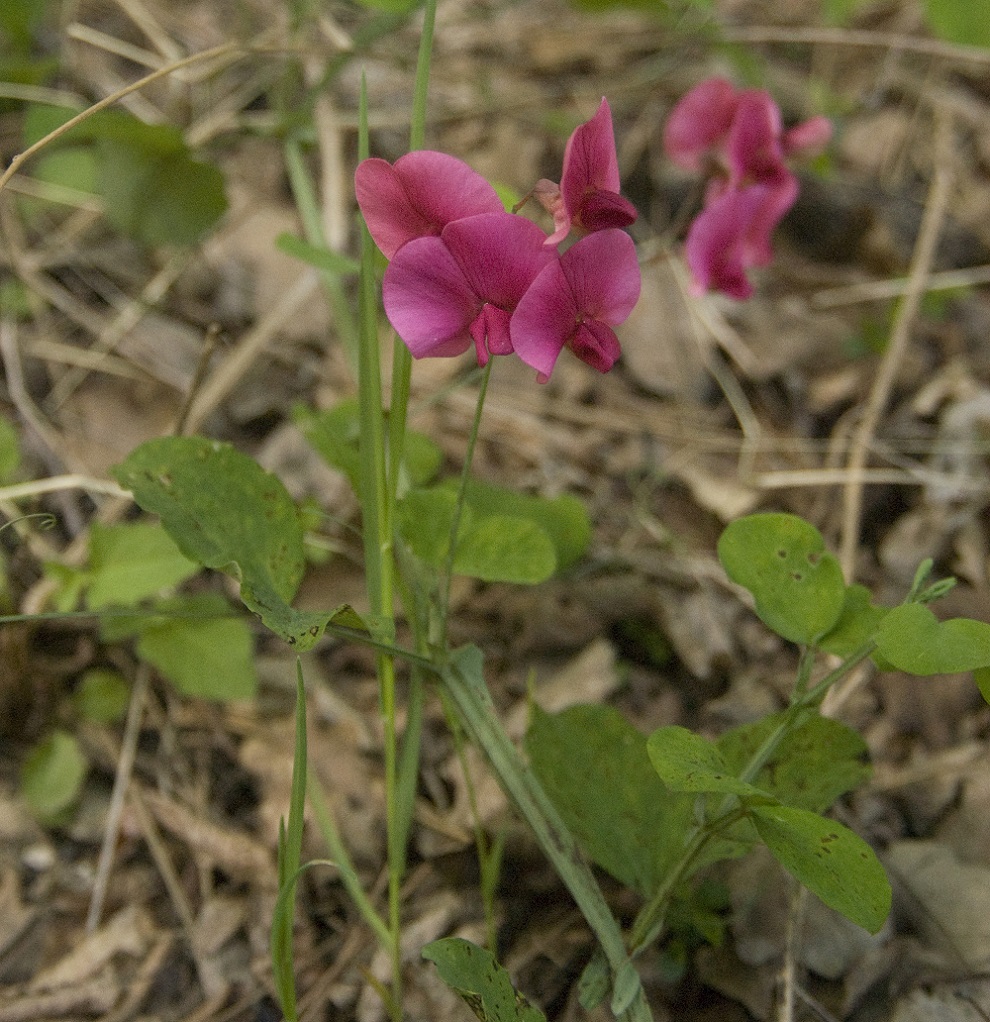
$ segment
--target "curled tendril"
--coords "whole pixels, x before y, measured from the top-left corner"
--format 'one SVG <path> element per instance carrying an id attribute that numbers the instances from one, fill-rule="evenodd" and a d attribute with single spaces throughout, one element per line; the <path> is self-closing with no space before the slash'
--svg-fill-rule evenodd
<path id="1" fill-rule="evenodd" d="M 36 518 L 41 520 L 38 523 L 38 528 L 45 530 L 49 530 L 53 528 L 57 525 L 57 518 L 53 514 L 46 512 L 39 512 L 35 513 L 31 513 L 12 519 L 0 526 L 0 532 L 7 528 L 27 519 Z"/>

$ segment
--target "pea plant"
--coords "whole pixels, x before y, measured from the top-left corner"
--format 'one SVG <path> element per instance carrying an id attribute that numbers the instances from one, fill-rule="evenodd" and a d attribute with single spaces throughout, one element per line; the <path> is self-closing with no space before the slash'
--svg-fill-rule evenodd
<path id="1" fill-rule="evenodd" d="M 826 694 L 863 664 L 921 675 L 974 671 L 983 691 L 990 689 L 990 624 L 966 619 L 940 621 L 929 607 L 952 586 L 923 563 L 899 606 L 879 607 L 865 587 L 848 583 L 815 527 L 793 514 L 761 512 L 730 524 L 717 550 L 728 579 L 749 593 L 758 619 L 801 652 L 787 708 L 710 740 L 677 725 L 644 734 L 607 705 L 579 705 L 554 715 L 534 708 L 522 748 L 510 741 L 488 689 L 483 649 L 450 643 L 451 585 L 455 575 L 531 586 L 580 561 L 591 535 L 587 514 L 574 498 L 542 499 L 471 478 L 489 380 L 500 359 L 516 357 L 532 369 L 534 388 L 550 379 L 559 358 L 577 357 L 591 371 L 608 372 L 621 354 L 617 330 L 639 300 L 640 272 L 630 228 L 638 213 L 622 194 L 611 111 L 606 97 L 567 142 L 559 182 L 540 180 L 509 210 L 493 185 L 458 158 L 423 148 L 434 6 L 427 3 L 408 152 L 392 164 L 371 154 L 364 96 L 354 188 L 364 226 L 357 289 L 357 399 L 323 412 L 299 410 L 296 421 L 315 449 L 349 479 L 359 501 L 369 613 L 345 605 L 305 612 L 291 605 L 305 571 L 304 519 L 282 482 L 230 445 L 200 436 L 165 437 L 142 444 L 113 473 L 140 508 L 157 517 L 179 552 L 161 550 L 156 569 L 176 584 L 198 565 L 232 575 L 247 610 L 301 655 L 327 634 L 374 650 L 383 724 L 388 890 L 382 909 L 364 887 L 315 779 L 307 773 L 304 662 L 299 660 L 294 790 L 279 840 L 279 895 L 271 931 L 274 980 L 286 1019 L 297 1018 L 292 946 L 293 913 L 302 862 L 303 806 L 309 798 L 333 867 L 391 961 L 391 983 L 381 992 L 393 1019 L 403 1018 L 402 903 L 426 701 L 438 697 L 456 730 L 476 745 L 588 923 L 597 944 L 581 979 L 580 1000 L 588 1010 L 606 1002 L 615 1017 L 641 1022 L 653 1017 L 636 964 L 640 954 L 667 938 L 684 908 L 704 933 L 703 873 L 762 844 L 809 892 L 871 933 L 883 927 L 891 905 L 891 888 L 873 847 L 827 813 L 838 798 L 866 780 L 865 745 L 858 733 L 820 712 Z M 704 206 L 688 232 L 684 252 L 696 295 L 715 289 L 741 301 L 753 293 L 748 271 L 771 260 L 771 234 L 798 194 L 791 161 L 825 147 L 832 128 L 819 116 L 787 130 L 770 94 L 716 78 L 702 82 L 675 107 L 665 128 L 669 159 L 704 176 Z M 460 474 L 441 478 L 439 446 L 407 426 L 414 359 L 458 357 L 471 354 L 480 369 L 477 406 Z M 446 937 L 421 951 L 483 1020 L 534 1022 L 542 1013 L 519 996 L 489 949 Z M 122 618 L 116 633 L 137 638 L 149 660 L 198 695 L 196 660 L 175 662 L 169 610 L 210 630 L 191 645 L 229 646 L 246 660 L 243 631 L 218 632 L 217 607 L 186 602 L 157 608 L 154 619 Z M 108 576 L 131 560 L 128 530 L 94 534 L 94 563 L 61 579 L 66 605 L 82 597 L 97 611 Z M 625 929 L 611 909 L 593 867 L 602 869 L 638 896 L 636 916 Z M 380 335 L 383 313 L 394 332 L 390 401 L 385 405 Z M 484 884 L 498 871 L 498 849 L 478 827 L 477 844 Z M 347 273 L 346 256 L 307 248 L 303 256 Z M 82 146 L 121 126 L 93 120 Z M 189 161 L 187 152 L 165 148 L 169 159 Z"/>

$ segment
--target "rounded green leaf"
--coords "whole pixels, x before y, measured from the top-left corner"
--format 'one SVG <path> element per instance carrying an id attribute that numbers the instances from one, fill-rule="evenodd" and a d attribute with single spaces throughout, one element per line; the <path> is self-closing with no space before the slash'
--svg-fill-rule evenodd
<path id="1" fill-rule="evenodd" d="M 928 607 L 915 603 L 899 606 L 889 611 L 881 623 L 877 635 L 878 650 L 885 660 L 895 668 L 916 675 L 948 674 L 971 671 L 990 666 L 990 624 L 970 619 L 960 618 L 940 622 Z"/>
<path id="2" fill-rule="evenodd" d="M 99 723 L 111 723 L 121 719 L 127 711 L 131 689 L 125 678 L 115 670 L 103 668 L 93 668 L 84 673 L 73 695 L 73 701 L 76 709 L 83 718 Z"/>
<path id="3" fill-rule="evenodd" d="M 76 801 L 88 768 L 87 760 L 74 736 L 62 730 L 56 730 L 33 748 L 26 758 L 21 773 L 21 793 L 34 814 L 42 821 L 53 822 Z"/>
<path id="4" fill-rule="evenodd" d="M 743 797 L 766 797 L 765 793 L 736 777 L 717 747 L 698 734 L 679 726 L 666 726 L 654 731 L 647 741 L 647 750 L 653 766 L 663 783 L 672 791 L 678 792 L 734 794 Z"/>
<path id="5" fill-rule="evenodd" d="M 752 593 L 757 613 L 767 626 L 784 638 L 796 643 L 813 644 L 835 625 L 843 609 L 846 589 L 838 560 L 826 550 L 819 531 L 798 516 L 781 513 L 766 513 L 744 517 L 729 525 L 719 540 L 718 556 L 729 577 Z"/>
<path id="6" fill-rule="evenodd" d="M 809 811 L 777 804 L 753 807 L 749 814 L 759 835 L 775 858 L 800 882 L 825 903 L 871 933 L 878 932 L 889 914 L 891 903 L 891 887 L 884 871 L 872 848 L 856 834 L 843 825 Z"/>
<path id="7" fill-rule="evenodd" d="M 114 606 L 133 606 L 145 599 L 172 589 L 199 571 L 199 566 L 181 553 L 168 533 L 158 525 L 147 522 L 135 522 L 109 526 L 93 523 L 90 540 L 90 568 L 86 598 L 87 605 L 94 610 Z"/>

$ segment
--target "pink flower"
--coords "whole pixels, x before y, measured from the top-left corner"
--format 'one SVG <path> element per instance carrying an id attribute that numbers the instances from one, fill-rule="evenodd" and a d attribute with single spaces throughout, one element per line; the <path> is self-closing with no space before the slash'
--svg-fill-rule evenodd
<path id="1" fill-rule="evenodd" d="M 522 360 L 537 370 L 539 382 L 547 382 L 562 348 L 567 347 L 584 362 L 601 372 L 609 371 L 619 356 L 620 346 L 613 328 L 628 317 L 639 298 L 641 282 L 635 247 L 629 236 L 619 229 L 607 229 L 585 237 L 544 267 L 519 302 L 510 322 L 512 346 Z"/>
<path id="2" fill-rule="evenodd" d="M 697 294 L 713 288 L 740 300 L 752 295 L 752 287 L 744 273 L 749 267 L 764 265 L 772 259 L 770 235 L 797 198 L 798 181 L 787 165 L 786 157 L 821 150 L 831 135 L 831 123 L 819 116 L 784 131 L 779 109 L 767 92 L 753 89 L 737 92 L 725 79 L 715 78 L 702 82 L 682 98 L 671 113 L 664 134 L 665 147 L 672 160 L 687 169 L 706 170 L 712 174 L 706 187 L 704 208 L 690 228 L 686 242 L 686 256 Z"/>
<path id="3" fill-rule="evenodd" d="M 557 246 L 574 227 L 584 232 L 629 226 L 637 219 L 637 212 L 630 202 L 621 196 L 617 156 L 610 107 L 604 97 L 595 116 L 575 129 L 565 147 L 561 185 L 545 179 L 539 181 L 532 192 L 553 217 L 555 230 L 547 240 L 547 246 Z"/>
<path id="4" fill-rule="evenodd" d="M 388 319 L 415 358 L 458 355 L 474 343 L 479 366 L 487 363 L 490 354 L 509 354 L 513 349 L 509 325 L 510 317 L 530 285 L 544 267 L 558 259 L 555 252 L 544 247 L 546 234 L 532 221 L 503 212 L 479 214 L 449 222 L 438 236 L 420 237 L 405 243 L 393 257 L 383 279 L 383 302 Z"/>
<path id="5" fill-rule="evenodd" d="M 756 184 L 740 189 L 728 190 L 707 204 L 691 225 L 685 243 L 685 256 L 694 281 L 691 292 L 699 296 L 710 290 L 717 290 L 742 301 L 753 294 L 753 286 L 744 274 L 747 268 L 769 264 L 771 260 L 770 236 L 779 221 L 790 207 L 797 193 L 797 181 L 791 176 L 791 186 L 785 188 Z"/>
<path id="6" fill-rule="evenodd" d="M 391 164 L 379 158 L 366 159 L 358 166 L 355 176 L 356 197 L 372 237 L 385 256 L 391 259 L 402 246 L 416 238 L 439 235 L 447 223 L 481 213 L 504 213 L 504 207 L 490 183 L 460 160 L 445 153 L 423 150 L 408 153 Z"/>

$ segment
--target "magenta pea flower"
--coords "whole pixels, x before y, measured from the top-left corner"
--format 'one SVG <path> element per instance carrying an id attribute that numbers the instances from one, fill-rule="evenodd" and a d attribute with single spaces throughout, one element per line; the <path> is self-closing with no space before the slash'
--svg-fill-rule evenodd
<path id="1" fill-rule="evenodd" d="M 772 259 L 770 236 L 779 221 L 790 207 L 797 193 L 797 180 L 791 176 L 788 186 L 773 187 L 759 184 L 726 191 L 709 202 L 693 222 L 685 242 L 685 257 L 693 278 L 692 292 L 699 297 L 709 290 L 716 290 L 738 300 L 748 299 L 753 294 L 753 286 L 744 273 L 750 267 L 767 265 Z"/>
<path id="2" fill-rule="evenodd" d="M 546 234 L 531 220 L 503 212 L 478 214 L 449 222 L 438 236 L 418 237 L 401 246 L 388 266 L 383 281 L 383 302 L 388 319 L 415 358 L 462 354 L 473 342 L 479 366 L 487 363 L 490 354 L 511 354 L 510 317 L 540 271 L 558 258 L 555 251 L 545 248 Z"/>
<path id="3" fill-rule="evenodd" d="M 510 323 L 512 347 L 523 361 L 537 370 L 539 382 L 547 382 L 562 350 L 567 347 L 580 359 L 600 372 L 608 372 L 620 355 L 620 345 L 613 328 L 628 317 L 639 298 L 641 279 L 634 243 L 626 233 L 618 229 L 607 229 L 586 236 L 543 268 L 518 303 Z"/>
<path id="4" fill-rule="evenodd" d="M 478 214 L 504 212 L 503 204 L 491 184 L 461 160 L 441 152 L 421 150 L 407 153 L 391 164 L 380 158 L 366 159 L 359 164 L 355 174 L 355 190 L 358 203 L 373 239 L 387 258 L 392 259 L 402 246 L 416 238 L 439 235 L 448 223 Z"/>
<path id="5" fill-rule="evenodd" d="M 536 184 L 533 193 L 554 219 L 555 232 L 547 239 L 547 246 L 557 246 L 574 227 L 585 233 L 629 226 L 638 218 L 635 207 L 619 194 L 620 184 L 617 155 L 611 113 L 607 100 L 603 98 L 595 115 L 574 130 L 565 148 L 560 186 L 545 178 Z"/>
<path id="6" fill-rule="evenodd" d="M 799 182 L 786 163 L 788 157 L 820 150 L 832 134 L 828 119 L 816 117 L 785 131 L 778 106 L 766 91 L 751 89 L 737 92 L 725 79 L 713 78 L 700 83 L 677 103 L 664 129 L 664 146 L 673 161 L 686 168 L 711 173 L 706 189 L 704 207 L 689 230 L 684 249 L 697 294 L 713 288 L 739 299 L 750 297 L 753 288 L 745 276 L 746 269 L 768 263 L 772 257 L 770 235 L 797 198 Z"/>

